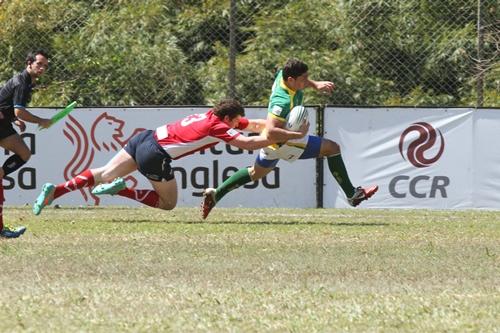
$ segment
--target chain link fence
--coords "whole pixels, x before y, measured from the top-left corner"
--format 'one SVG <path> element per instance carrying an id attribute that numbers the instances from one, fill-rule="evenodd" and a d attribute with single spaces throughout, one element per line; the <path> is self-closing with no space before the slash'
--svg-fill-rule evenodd
<path id="1" fill-rule="evenodd" d="M 4 82 L 24 68 L 24 57 L 29 50 L 40 47 L 48 50 L 52 57 L 49 70 L 40 82 L 31 106 L 61 106 L 74 99 L 84 106 L 166 105 L 191 105 L 210 104 L 227 96 L 237 97 L 248 105 L 266 105 L 276 68 L 292 57 L 300 58 L 309 65 L 311 78 L 336 82 L 337 90 L 330 96 L 310 92 L 306 95 L 308 104 L 359 105 L 481 106 L 500 107 L 500 6 L 497 0 L 337 0 L 293 0 L 289 1 L 263 0 L 147 0 L 143 1 L 125 0 L 0 0 L 0 82 Z"/>

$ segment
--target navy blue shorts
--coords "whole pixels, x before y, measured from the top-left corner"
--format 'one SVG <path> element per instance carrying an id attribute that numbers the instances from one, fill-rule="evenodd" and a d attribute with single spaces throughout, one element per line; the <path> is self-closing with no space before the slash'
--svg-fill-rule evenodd
<path id="1" fill-rule="evenodd" d="M 124 148 L 125 151 L 133 157 L 137 164 L 138 171 L 147 178 L 154 181 L 162 181 L 163 179 L 167 181 L 174 179 L 173 172 L 170 165 L 171 161 L 171 158 L 168 154 L 159 144 L 153 136 L 154 131 L 150 130 L 145 130 L 132 137 Z"/>
<path id="2" fill-rule="evenodd" d="M 315 158 L 319 157 L 322 140 L 322 138 L 317 136 L 309 135 L 308 137 L 307 144 L 304 150 L 299 159 L 308 159 Z M 273 168 L 276 166 L 280 159 L 265 159 L 259 154 L 256 159 L 256 163 L 260 166 L 264 168 Z"/>

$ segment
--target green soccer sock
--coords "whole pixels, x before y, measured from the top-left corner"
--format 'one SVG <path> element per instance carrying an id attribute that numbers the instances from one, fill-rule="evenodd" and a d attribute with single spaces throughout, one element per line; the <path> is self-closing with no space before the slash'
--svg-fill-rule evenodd
<path id="1" fill-rule="evenodd" d="M 251 181 L 252 181 L 249 172 L 248 168 L 244 168 L 237 171 L 237 172 L 227 179 L 216 189 L 215 198 L 217 202 L 221 199 L 228 193 L 233 190 Z"/>
<path id="2" fill-rule="evenodd" d="M 331 173 L 341 187 L 348 198 L 350 198 L 354 195 L 355 189 L 351 183 L 346 168 L 342 159 L 341 154 L 336 155 L 327 157 L 328 165 Z"/>

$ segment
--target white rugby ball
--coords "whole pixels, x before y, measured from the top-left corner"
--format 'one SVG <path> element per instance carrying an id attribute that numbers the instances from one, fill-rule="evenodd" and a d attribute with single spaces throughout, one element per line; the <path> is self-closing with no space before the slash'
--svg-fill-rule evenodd
<path id="1" fill-rule="evenodd" d="M 286 119 L 286 129 L 292 131 L 298 131 L 300 127 L 308 118 L 308 112 L 307 110 L 304 106 L 300 105 L 299 106 L 295 106 L 290 112 Z"/>

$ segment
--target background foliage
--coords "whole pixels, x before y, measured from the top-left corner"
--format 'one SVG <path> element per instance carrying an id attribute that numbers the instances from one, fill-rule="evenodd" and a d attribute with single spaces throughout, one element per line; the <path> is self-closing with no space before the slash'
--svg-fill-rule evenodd
<path id="1" fill-rule="evenodd" d="M 484 81 L 484 106 L 500 107 L 500 36 L 499 3 L 494 0 L 479 0 L 482 16 L 481 30 L 485 39 L 480 60 L 477 55 L 478 37 L 478 0 L 336 0 L 291 0 L 286 2 L 275 0 L 236 0 L 237 9 L 233 17 L 236 24 L 236 91 L 239 98 L 247 105 L 266 105 L 276 68 L 290 57 L 300 58 L 310 65 L 311 78 L 335 81 L 338 90 L 331 96 L 309 93 L 306 102 L 340 105 L 402 105 L 475 106 L 478 77 Z M 60 106 L 74 99 L 84 106 L 141 105 L 186 105 L 210 104 L 227 95 L 230 45 L 229 28 L 231 16 L 229 0 L 144 0 L 100 0 L 88 1 L 66 0 L 0 0 L 0 83 L 24 68 L 25 53 L 34 48 L 43 47 L 52 54 L 51 69 L 40 84 L 32 106 Z"/>

